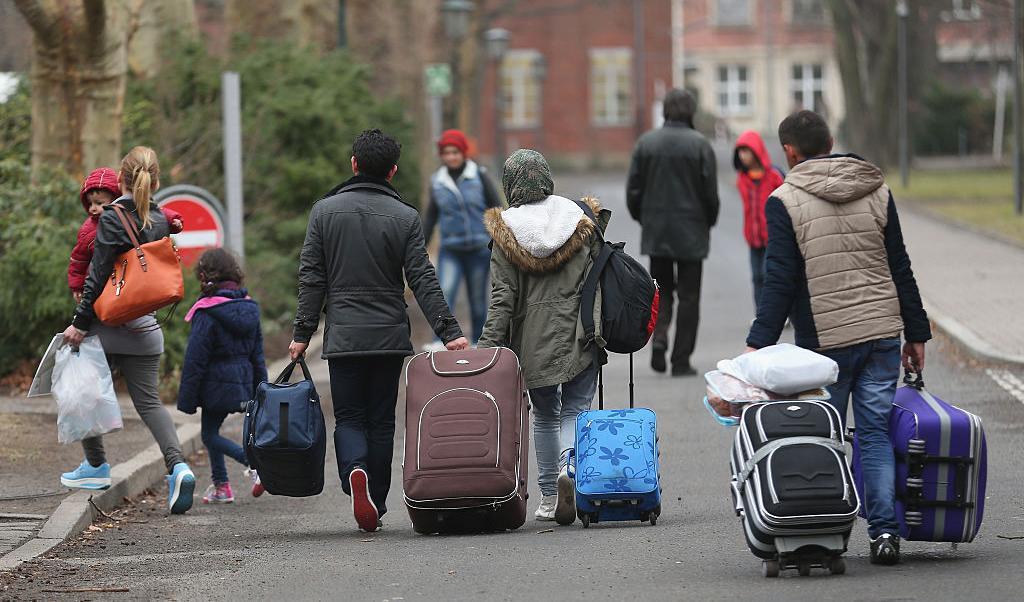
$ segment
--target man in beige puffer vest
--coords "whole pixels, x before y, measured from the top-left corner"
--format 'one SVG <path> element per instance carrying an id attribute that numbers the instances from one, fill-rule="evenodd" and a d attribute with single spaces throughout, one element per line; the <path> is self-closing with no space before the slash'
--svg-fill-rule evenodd
<path id="1" fill-rule="evenodd" d="M 901 355 L 904 368 L 918 372 L 924 367 L 924 344 L 932 336 L 903 240 L 895 205 L 880 169 L 855 155 L 831 155 L 833 140 L 824 119 L 810 111 L 801 111 L 786 118 L 779 126 L 779 137 L 791 169 L 784 182 L 767 201 L 765 208 L 769 236 L 764 286 L 755 321 L 747 338 L 748 351 L 777 343 L 787 317 L 791 317 L 797 344 L 831 357 L 840 365 L 838 382 L 829 388 L 832 402 L 844 418 L 850 396 L 861 450 L 871 561 L 879 565 L 899 562 L 899 523 L 895 508 L 895 462 L 888 436 L 888 422 L 901 364 L 900 334 L 907 340 Z"/>

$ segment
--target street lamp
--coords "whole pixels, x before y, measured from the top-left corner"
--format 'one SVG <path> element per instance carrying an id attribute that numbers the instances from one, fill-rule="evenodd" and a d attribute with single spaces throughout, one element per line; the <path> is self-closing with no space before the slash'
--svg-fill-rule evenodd
<path id="1" fill-rule="evenodd" d="M 896 4 L 896 13 L 898 20 L 898 109 L 899 146 L 899 160 L 901 183 L 904 189 L 908 186 L 910 154 L 909 145 L 908 109 L 907 70 L 908 66 L 907 31 L 907 21 L 909 14 L 909 8 L 906 0 L 898 0 Z"/>
<path id="2" fill-rule="evenodd" d="M 444 30 L 447 37 L 455 42 L 465 37 L 469 27 L 469 22 L 470 16 L 475 7 L 474 2 L 470 0 L 446 0 L 442 3 L 441 10 Z"/>
<path id="3" fill-rule="evenodd" d="M 505 148 L 504 131 L 504 93 L 501 70 L 502 61 L 509 45 L 510 35 L 506 29 L 498 28 L 493 28 L 486 31 L 484 35 L 486 52 L 489 58 L 495 63 L 494 122 L 494 152 L 495 172 L 500 178 L 503 173 Z"/>
<path id="4" fill-rule="evenodd" d="M 485 43 L 488 56 L 493 60 L 501 60 L 508 48 L 510 37 L 508 30 L 501 28 L 493 28 L 485 31 Z"/>
<path id="5" fill-rule="evenodd" d="M 449 123 L 449 127 L 457 127 L 458 115 L 458 109 L 461 99 L 461 53 L 460 44 L 465 37 L 469 28 L 470 16 L 475 8 L 475 3 L 470 0 L 444 0 L 440 7 L 443 27 L 445 34 L 451 43 L 450 48 L 451 53 L 449 61 L 451 72 L 451 89 L 449 101 L 444 112 L 444 118 Z"/>

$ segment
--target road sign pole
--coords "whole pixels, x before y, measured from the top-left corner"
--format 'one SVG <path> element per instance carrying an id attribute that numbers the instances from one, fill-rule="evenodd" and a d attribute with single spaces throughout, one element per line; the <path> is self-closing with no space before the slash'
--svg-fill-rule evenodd
<path id="1" fill-rule="evenodd" d="M 244 259 L 243 204 L 242 171 L 240 102 L 240 81 L 238 72 L 222 72 L 223 134 L 225 186 L 227 204 L 227 222 L 228 246 L 240 259 Z"/>

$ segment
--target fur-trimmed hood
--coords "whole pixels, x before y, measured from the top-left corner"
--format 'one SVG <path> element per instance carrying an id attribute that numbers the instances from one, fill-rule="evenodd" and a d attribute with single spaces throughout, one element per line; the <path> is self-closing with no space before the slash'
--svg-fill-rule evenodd
<path id="1" fill-rule="evenodd" d="M 548 273 L 558 270 L 590 242 L 597 226 L 574 201 L 553 194 L 542 201 L 526 204 L 504 210 L 493 208 L 484 214 L 484 225 L 494 242 L 517 268 L 530 273 Z M 582 199 L 596 216 L 601 214 L 601 206 L 596 198 L 586 197 Z"/>

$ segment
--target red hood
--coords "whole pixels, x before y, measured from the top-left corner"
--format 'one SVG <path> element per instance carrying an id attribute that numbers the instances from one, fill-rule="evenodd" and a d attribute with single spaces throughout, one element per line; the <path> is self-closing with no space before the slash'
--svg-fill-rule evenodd
<path id="1" fill-rule="evenodd" d="M 742 165 L 739 161 L 737 150 L 742 147 L 747 147 L 751 149 L 761 164 L 762 168 L 766 171 L 771 170 L 771 159 L 763 140 L 759 134 L 753 130 L 747 130 L 741 134 L 737 140 L 734 150 L 734 167 L 738 170 L 742 170 Z"/>
<path id="2" fill-rule="evenodd" d="M 88 176 L 83 183 L 80 192 L 80 200 L 84 209 L 88 212 L 89 206 L 89 202 L 86 198 L 86 194 L 92 190 L 104 190 L 113 194 L 115 199 L 122 194 L 117 179 L 117 172 L 113 169 L 104 167 L 93 170 Z"/>

